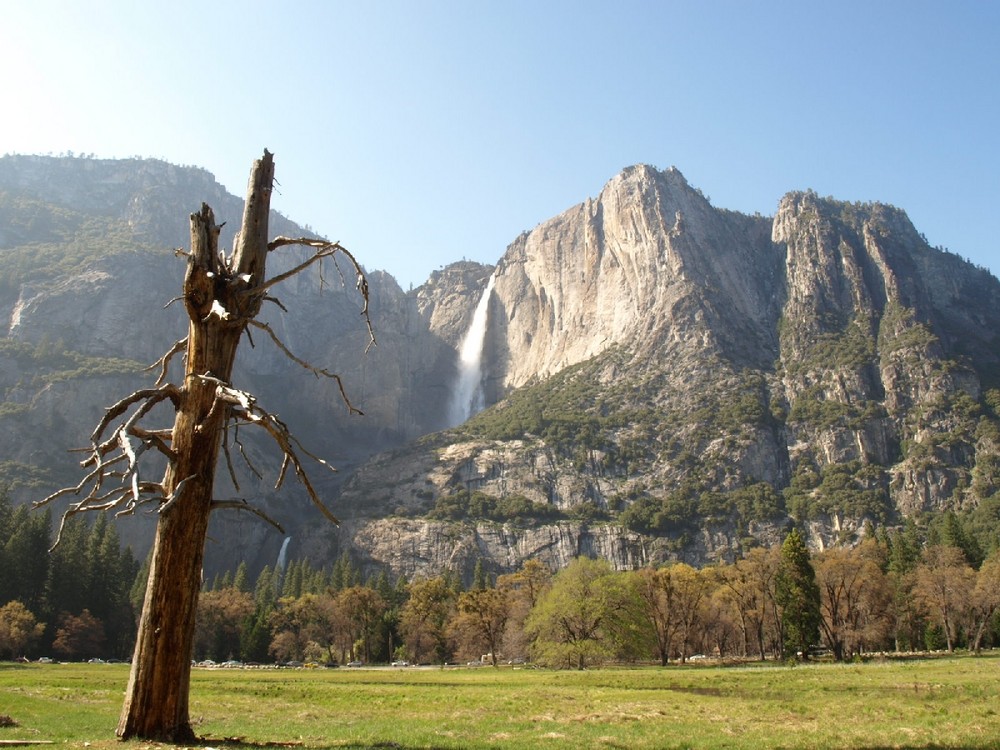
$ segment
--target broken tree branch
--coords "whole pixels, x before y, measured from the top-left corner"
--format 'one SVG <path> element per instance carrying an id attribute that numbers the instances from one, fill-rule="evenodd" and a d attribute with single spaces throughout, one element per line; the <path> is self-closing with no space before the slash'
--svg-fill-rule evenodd
<path id="1" fill-rule="evenodd" d="M 342 379 L 338 374 L 332 373 L 324 368 L 319 368 L 298 357 L 291 352 L 268 324 L 253 319 L 251 325 L 266 332 L 278 348 L 292 361 L 313 373 L 317 377 L 323 376 L 336 381 L 342 400 L 349 409 L 349 413 L 363 416 L 363 412 L 352 404 L 346 392 Z"/>
<path id="2" fill-rule="evenodd" d="M 229 425 L 227 420 L 223 427 L 223 431 L 222 448 L 230 478 L 235 489 L 239 492 L 240 488 L 239 483 L 229 448 Z"/>
<path id="3" fill-rule="evenodd" d="M 315 506 L 332 522 L 339 525 L 339 521 L 325 506 L 314 489 L 306 471 L 299 458 L 296 449 L 331 471 L 336 473 L 336 469 L 327 462 L 307 450 L 283 422 L 274 415 L 257 405 L 256 399 L 252 394 L 233 387 L 218 378 L 205 374 L 191 377 L 216 385 L 215 397 L 208 414 L 212 414 L 223 408 L 228 408 L 227 422 L 230 418 L 240 419 L 243 423 L 262 427 L 271 437 L 282 451 L 283 459 L 275 489 L 279 489 L 283 483 L 287 465 L 293 466 L 297 477 Z"/>
<path id="4" fill-rule="evenodd" d="M 258 479 L 262 480 L 263 476 L 259 470 L 254 465 L 246 453 L 245 447 L 239 437 L 239 423 L 233 423 L 233 430 L 234 434 L 233 441 L 237 447 L 247 467 Z"/>
<path id="5" fill-rule="evenodd" d="M 181 391 L 174 385 L 168 383 L 152 389 L 140 389 L 127 396 L 107 409 L 104 415 L 91 435 L 91 444 L 95 451 L 98 449 L 98 440 L 113 420 L 120 416 L 132 405 L 144 401 L 150 402 L 143 413 L 148 412 L 149 408 L 167 399 L 171 400 L 175 408 L 179 406 L 182 395 Z"/>
<path id="6" fill-rule="evenodd" d="M 370 341 L 366 347 L 365 352 L 369 351 L 371 347 L 377 344 L 369 313 L 369 290 L 367 278 L 360 264 L 352 253 L 337 242 L 332 242 L 310 238 L 294 238 L 279 236 L 270 242 L 267 247 L 269 252 L 284 246 L 297 245 L 315 248 L 316 252 L 309 258 L 290 270 L 273 277 L 266 282 L 248 291 L 255 294 L 264 292 L 269 288 L 297 274 L 318 261 L 341 254 L 348 258 L 354 270 L 356 278 L 356 287 L 363 299 L 361 314 L 365 319 Z"/>
<path id="7" fill-rule="evenodd" d="M 158 366 L 160 367 L 160 374 L 155 383 L 156 386 L 160 386 L 166 378 L 167 371 L 170 361 L 174 355 L 186 350 L 188 339 L 186 337 L 175 342 L 173 346 L 158 360 L 145 369 L 146 372 L 152 370 Z"/>
<path id="8" fill-rule="evenodd" d="M 177 500 L 181 495 L 184 488 L 189 482 L 195 478 L 195 475 L 190 475 L 179 481 L 170 496 L 161 504 L 157 510 L 158 514 L 163 514 L 172 507 Z"/>
<path id="9" fill-rule="evenodd" d="M 233 509 L 241 511 L 249 512 L 257 516 L 269 524 L 281 533 L 285 533 L 283 526 L 260 509 L 251 505 L 245 499 L 234 499 L 232 500 L 216 500 L 212 502 L 211 506 L 213 510 L 222 509 Z"/>
<path id="10" fill-rule="evenodd" d="M 59 543 L 68 518 L 78 513 L 119 509 L 116 515 L 131 513 L 137 506 L 163 498 L 163 487 L 158 483 L 143 481 L 140 474 L 140 459 L 147 450 L 154 448 L 171 461 L 177 457 L 167 443 L 170 433 L 162 430 L 147 430 L 139 426 L 139 422 L 158 404 L 169 400 L 177 407 L 183 397 L 180 389 L 170 383 L 153 388 L 137 390 L 106 409 L 90 437 L 91 445 L 80 465 L 90 469 L 78 484 L 63 488 L 34 503 L 34 507 L 39 507 L 63 496 L 86 494 L 79 500 L 69 505 L 62 515 L 54 546 Z M 117 487 L 107 490 L 103 489 L 108 480 L 116 480 Z M 112 427 L 118 418 L 123 421 Z"/>

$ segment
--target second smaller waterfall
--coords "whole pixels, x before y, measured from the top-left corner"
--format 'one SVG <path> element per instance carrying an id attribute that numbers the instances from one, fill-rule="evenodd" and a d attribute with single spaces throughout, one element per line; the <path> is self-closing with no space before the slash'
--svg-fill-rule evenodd
<path id="1" fill-rule="evenodd" d="M 472 321 L 459 349 L 459 371 L 449 406 L 448 419 L 449 426 L 457 426 L 485 407 L 485 397 L 482 387 L 482 353 L 486 331 L 489 301 L 492 293 L 495 277 L 491 274 L 473 315 Z"/>
<path id="2" fill-rule="evenodd" d="M 280 574 L 283 574 L 286 566 L 287 560 L 286 556 L 288 546 L 291 540 L 291 537 L 285 537 L 281 546 L 275 565 L 275 571 Z"/>

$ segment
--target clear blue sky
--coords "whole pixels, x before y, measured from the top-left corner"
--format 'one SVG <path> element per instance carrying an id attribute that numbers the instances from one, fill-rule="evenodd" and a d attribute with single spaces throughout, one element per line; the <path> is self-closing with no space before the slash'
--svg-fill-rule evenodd
<path id="1" fill-rule="evenodd" d="M 232 192 L 242 196 L 251 162 L 267 148 L 275 154 L 280 192 L 273 205 L 284 214 L 351 248 L 369 269 L 386 268 L 406 286 L 421 283 L 432 270 L 463 257 L 493 264 L 520 232 L 599 192 L 605 182 L 629 164 L 675 165 L 719 207 L 771 215 L 784 192 L 807 188 L 845 200 L 879 200 L 902 207 L 929 240 L 1000 272 L 1000 3 L 989 0 L 786 2 L 715 1 L 407 0 L 196 2 L 0 0 L 1 153 L 92 153 L 100 157 L 148 156 L 207 168 Z"/>

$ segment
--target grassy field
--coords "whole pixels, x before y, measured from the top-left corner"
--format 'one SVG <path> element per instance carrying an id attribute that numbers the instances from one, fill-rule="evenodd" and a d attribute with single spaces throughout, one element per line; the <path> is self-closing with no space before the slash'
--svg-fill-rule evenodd
<path id="1" fill-rule="evenodd" d="M 580 672 L 513 669 L 195 670 L 192 689 L 192 721 L 208 746 L 222 745 L 225 738 L 241 738 L 227 747 L 290 743 L 308 748 L 806 748 L 1000 748 L 1000 653 L 974 658 L 969 656 L 859 664 L 767 665 L 604 669 Z M 0 670 L 0 715 L 9 715 L 18 726 L 0 728 L 0 743 L 27 738 L 94 750 L 151 749 L 151 742 L 118 743 L 113 735 L 127 677 L 126 665 L 1 665 Z"/>

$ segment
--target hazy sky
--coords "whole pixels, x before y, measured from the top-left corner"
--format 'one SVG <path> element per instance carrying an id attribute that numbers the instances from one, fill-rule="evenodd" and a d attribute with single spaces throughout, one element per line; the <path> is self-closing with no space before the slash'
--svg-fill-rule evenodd
<path id="1" fill-rule="evenodd" d="M 719 207 L 771 215 L 784 192 L 808 188 L 845 200 L 880 200 L 904 208 L 929 241 L 1000 272 L 1000 3 L 987 0 L 790 2 L 482 0 L 201 2 L 0 0 L 1 153 L 82 153 L 105 157 L 147 156 L 205 168 L 242 197 L 251 162 L 266 148 L 274 152 L 279 189 L 274 208 L 351 249 L 369 269 L 386 268 L 407 288 L 444 264 L 466 258 L 494 264 L 517 234 L 596 194 L 622 168 L 637 163 L 677 167 Z"/>

